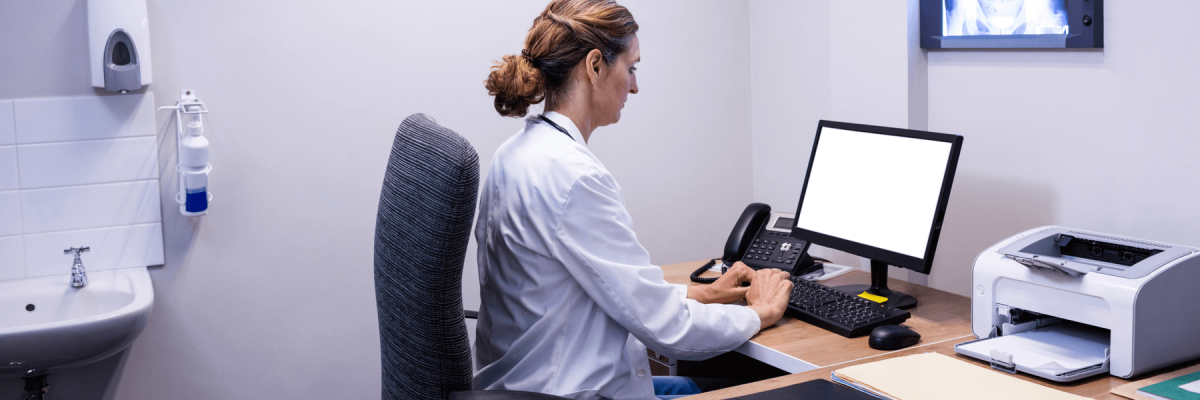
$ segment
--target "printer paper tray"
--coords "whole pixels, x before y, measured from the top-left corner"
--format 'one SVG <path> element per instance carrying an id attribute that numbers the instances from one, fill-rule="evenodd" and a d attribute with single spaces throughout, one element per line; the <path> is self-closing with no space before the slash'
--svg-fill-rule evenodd
<path id="1" fill-rule="evenodd" d="M 1067 382 L 1108 372 L 1110 335 L 1108 330 L 1081 324 L 1067 322 L 1005 336 L 976 340 L 956 345 L 955 352 L 990 362 L 994 368 L 1013 373 L 1019 371 L 1054 381 Z"/>

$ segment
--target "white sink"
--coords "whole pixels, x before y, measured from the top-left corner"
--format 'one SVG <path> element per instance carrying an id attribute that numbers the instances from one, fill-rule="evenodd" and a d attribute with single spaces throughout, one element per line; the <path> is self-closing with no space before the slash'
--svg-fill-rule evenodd
<path id="1" fill-rule="evenodd" d="M 71 288 L 71 274 L 0 282 L 0 376 L 36 370 L 43 371 L 49 368 L 82 365 L 109 357 L 127 348 L 146 325 L 153 303 L 153 289 L 147 268 L 130 268 L 118 270 L 88 272 L 89 285 L 83 288 Z"/>

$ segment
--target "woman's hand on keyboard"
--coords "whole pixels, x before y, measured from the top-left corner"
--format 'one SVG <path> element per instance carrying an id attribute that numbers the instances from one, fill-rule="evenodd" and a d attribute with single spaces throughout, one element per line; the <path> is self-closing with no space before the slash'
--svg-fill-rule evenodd
<path id="1" fill-rule="evenodd" d="M 775 324 L 783 316 L 788 304 L 793 286 L 788 272 L 777 269 L 768 268 L 755 271 L 749 290 L 746 294 L 747 304 L 760 316 L 760 330 Z"/>

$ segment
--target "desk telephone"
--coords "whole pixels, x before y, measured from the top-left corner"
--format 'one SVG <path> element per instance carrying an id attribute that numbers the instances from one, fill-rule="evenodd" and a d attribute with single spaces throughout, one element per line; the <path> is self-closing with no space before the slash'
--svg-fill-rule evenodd
<path id="1" fill-rule="evenodd" d="M 794 214 L 771 211 L 771 206 L 761 203 L 752 203 L 745 209 L 735 225 L 727 240 L 722 259 L 722 271 L 727 270 L 734 262 L 741 261 L 753 269 L 776 268 L 791 272 L 793 276 L 806 274 L 822 267 L 807 254 L 808 242 L 789 237 L 794 220 Z M 713 266 L 718 259 L 712 259 L 690 276 L 695 283 L 713 283 L 717 278 L 700 278 L 699 275 Z"/>
<path id="2" fill-rule="evenodd" d="M 823 268 L 825 261 L 817 262 L 806 254 L 810 243 L 790 236 L 792 226 L 795 222 L 794 214 L 777 212 L 773 213 L 767 204 L 752 203 L 743 211 L 727 241 L 722 260 L 722 273 L 736 262 L 741 261 L 753 269 L 774 268 L 790 271 L 794 286 L 785 315 L 789 316 L 846 337 L 857 337 L 868 333 L 878 326 L 899 324 L 910 317 L 910 312 L 882 305 L 874 301 L 803 279 L 798 276 Z M 699 275 L 713 266 L 718 259 L 713 259 L 692 274 L 691 279 L 698 283 L 714 283 L 717 278 L 700 278 Z"/>

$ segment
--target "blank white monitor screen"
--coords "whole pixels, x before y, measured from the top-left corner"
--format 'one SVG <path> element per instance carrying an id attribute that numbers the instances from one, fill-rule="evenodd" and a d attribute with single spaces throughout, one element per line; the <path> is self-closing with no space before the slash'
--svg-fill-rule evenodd
<path id="1" fill-rule="evenodd" d="M 824 127 L 820 133 L 797 222 L 797 227 L 918 258 L 924 257 L 952 147 L 949 142 L 910 138 Z"/>

